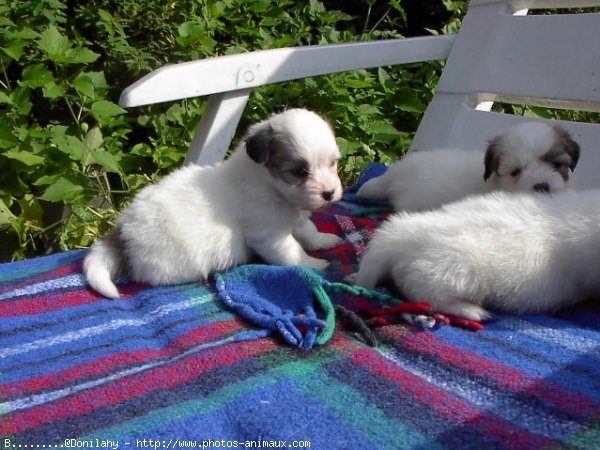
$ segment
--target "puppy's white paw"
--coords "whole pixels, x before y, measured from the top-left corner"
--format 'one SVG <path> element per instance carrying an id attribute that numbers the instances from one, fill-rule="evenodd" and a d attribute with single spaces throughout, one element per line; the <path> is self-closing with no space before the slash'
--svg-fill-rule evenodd
<path id="1" fill-rule="evenodd" d="M 332 248 L 342 243 L 343 239 L 335 234 L 329 233 L 319 233 L 311 237 L 307 250 L 324 250 Z"/>
<path id="2" fill-rule="evenodd" d="M 490 318 L 491 314 L 486 310 L 476 305 L 469 305 L 465 306 L 461 314 L 456 314 L 458 315 L 474 321 L 481 321 Z"/>
<path id="3" fill-rule="evenodd" d="M 437 311 L 448 314 L 476 321 L 479 321 L 487 319 L 491 316 L 489 312 L 481 307 L 463 299 L 452 298 L 446 301 L 430 301 L 430 303 Z"/>

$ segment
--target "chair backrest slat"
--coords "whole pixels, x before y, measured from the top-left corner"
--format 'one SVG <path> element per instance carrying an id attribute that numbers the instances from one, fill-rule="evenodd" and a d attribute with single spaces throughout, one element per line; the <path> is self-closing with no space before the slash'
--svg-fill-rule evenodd
<path id="1" fill-rule="evenodd" d="M 411 145 L 411 150 L 456 147 L 471 149 L 484 149 L 489 139 L 510 125 L 533 118 L 491 112 L 478 109 L 477 105 L 484 101 L 500 101 L 514 104 L 544 106 L 564 109 L 600 112 L 600 13 L 522 15 L 528 11 L 519 11 L 518 16 L 512 13 L 518 8 L 531 6 L 534 2 L 514 1 L 473 0 L 453 45 L 434 97 L 427 110 Z M 574 177 L 574 183 L 581 187 L 600 187 L 600 178 L 596 174 L 600 165 L 600 124 L 588 123 L 560 122 L 579 143 L 582 149 L 581 161 Z M 536 7 L 600 6 L 600 1 L 554 1 L 535 2 Z"/>

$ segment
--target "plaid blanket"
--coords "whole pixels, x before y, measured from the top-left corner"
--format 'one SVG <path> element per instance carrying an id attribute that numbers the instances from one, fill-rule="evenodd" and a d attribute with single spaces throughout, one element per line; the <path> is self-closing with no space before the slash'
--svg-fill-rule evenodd
<path id="1" fill-rule="evenodd" d="M 273 447 L 329 449 L 411 449 L 600 448 L 600 310 L 594 304 L 583 304 L 555 315 L 495 316 L 478 332 L 451 326 L 423 329 L 401 322 L 376 328 L 378 346 L 370 347 L 352 331 L 337 323 L 331 340 L 308 351 L 289 346 L 278 335 L 247 338 L 255 327 L 229 310 L 218 300 L 214 285 L 190 284 L 156 288 L 120 281 L 120 300 L 108 300 L 89 290 L 80 272 L 84 251 L 74 251 L 0 266 L 0 443 L 6 448 L 82 447 L 93 448 L 252 448 Z M 355 270 L 359 256 L 383 215 L 366 215 L 361 205 L 345 200 L 314 217 L 319 230 L 342 235 L 345 244 L 315 255 L 333 261 L 325 278 L 336 281 Z M 342 293 L 334 300 L 354 312 L 373 304 L 373 299 Z"/>

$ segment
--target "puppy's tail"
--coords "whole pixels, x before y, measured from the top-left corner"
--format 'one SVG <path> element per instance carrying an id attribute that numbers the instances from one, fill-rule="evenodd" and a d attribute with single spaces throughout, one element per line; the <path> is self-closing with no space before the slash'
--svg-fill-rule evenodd
<path id="1" fill-rule="evenodd" d="M 384 200 L 388 198 L 388 180 L 385 173 L 382 175 L 371 179 L 361 186 L 357 192 L 357 197 L 362 197 L 367 199 L 378 200 Z"/>
<path id="2" fill-rule="evenodd" d="M 91 287 L 99 293 L 106 297 L 116 299 L 120 297 L 119 293 L 112 279 L 119 271 L 122 264 L 122 260 L 119 247 L 116 242 L 117 238 L 115 231 L 107 236 L 104 240 L 97 241 L 91 248 L 89 252 L 84 259 L 83 266 L 83 271 L 86 278 Z"/>

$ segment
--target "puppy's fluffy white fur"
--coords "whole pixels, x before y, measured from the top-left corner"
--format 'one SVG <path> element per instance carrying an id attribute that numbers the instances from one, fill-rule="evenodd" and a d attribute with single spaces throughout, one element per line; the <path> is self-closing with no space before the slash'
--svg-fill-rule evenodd
<path id="1" fill-rule="evenodd" d="M 134 280 L 155 285 L 162 285 L 206 280 L 211 274 L 248 261 L 256 254 L 272 264 L 305 265 L 320 269 L 327 267 L 327 261 L 308 256 L 304 250 L 325 249 L 336 245 L 342 241 L 337 235 L 319 232 L 309 218 L 311 211 L 318 210 L 341 198 L 342 188 L 337 173 L 337 161 L 340 155 L 331 127 L 315 113 L 301 109 L 291 109 L 250 127 L 248 134 L 229 159 L 219 165 L 203 167 L 191 165 L 175 171 L 156 184 L 144 188 L 122 212 L 118 218 L 116 228 L 106 238 L 95 243 L 84 260 L 84 273 L 93 289 L 108 297 L 117 298 L 119 293 L 111 278 L 121 271 L 129 273 Z"/>
<path id="2" fill-rule="evenodd" d="M 507 313 L 552 312 L 590 297 L 600 297 L 600 190 L 578 191 L 567 190 L 555 195 L 498 192 L 468 198 L 428 212 L 394 214 L 376 231 L 361 262 L 355 283 L 372 289 L 379 282 L 390 279 L 407 299 L 430 302 L 438 311 L 478 320 L 488 317 L 487 308 Z"/>
<path id="3" fill-rule="evenodd" d="M 460 199 L 472 194 L 486 193 L 494 190 L 556 192 L 565 188 L 569 178 L 569 170 L 573 171 L 579 158 L 579 147 L 564 129 L 558 126 L 552 127 L 540 122 L 528 122 L 511 127 L 490 141 L 485 153 L 458 149 L 444 149 L 428 151 L 413 151 L 395 163 L 381 176 L 368 181 L 358 191 L 358 196 L 371 199 L 386 199 L 390 201 L 395 211 L 419 211 L 436 208 L 443 204 Z"/>

